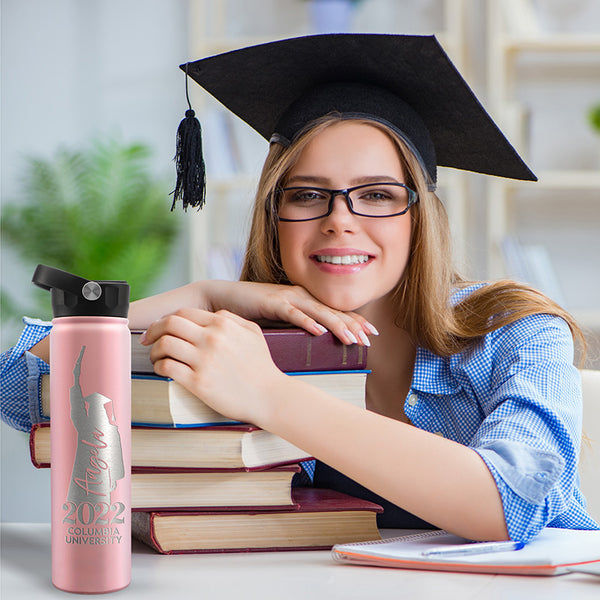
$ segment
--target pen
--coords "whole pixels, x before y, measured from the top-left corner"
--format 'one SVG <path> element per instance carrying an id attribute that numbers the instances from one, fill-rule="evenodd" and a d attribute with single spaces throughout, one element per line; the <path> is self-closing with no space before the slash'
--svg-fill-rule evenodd
<path id="1" fill-rule="evenodd" d="M 469 555 L 489 553 L 496 552 L 513 551 L 521 549 L 526 545 L 522 542 L 505 541 L 507 542 L 493 542 L 473 543 L 456 546 L 456 545 L 435 548 L 422 552 L 423 556 L 446 556 Z"/>

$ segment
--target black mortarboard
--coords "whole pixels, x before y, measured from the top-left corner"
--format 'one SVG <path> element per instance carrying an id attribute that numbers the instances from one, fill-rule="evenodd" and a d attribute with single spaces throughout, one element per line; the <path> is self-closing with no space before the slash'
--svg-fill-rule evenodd
<path id="1" fill-rule="evenodd" d="M 323 34 L 282 40 L 232 51 L 181 65 L 183 70 L 224 105 L 268 140 L 288 144 L 311 121 L 335 110 L 349 118 L 367 117 L 391 125 L 405 140 L 418 157 L 435 185 L 437 165 L 517 179 L 532 180 L 537 179 L 499 129 L 477 99 L 434 36 L 374 34 Z"/>

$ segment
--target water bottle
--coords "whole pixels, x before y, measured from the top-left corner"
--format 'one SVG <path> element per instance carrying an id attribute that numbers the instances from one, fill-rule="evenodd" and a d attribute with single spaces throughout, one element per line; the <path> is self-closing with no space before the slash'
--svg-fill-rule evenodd
<path id="1" fill-rule="evenodd" d="M 51 292 L 53 318 L 50 338 L 51 466 L 51 523 L 52 583 L 61 590 L 78 593 L 99 593 L 115 591 L 128 585 L 131 578 L 131 482 L 130 333 L 128 328 L 129 286 L 125 281 L 93 281 L 44 265 L 38 265 L 32 279 L 33 283 Z"/>

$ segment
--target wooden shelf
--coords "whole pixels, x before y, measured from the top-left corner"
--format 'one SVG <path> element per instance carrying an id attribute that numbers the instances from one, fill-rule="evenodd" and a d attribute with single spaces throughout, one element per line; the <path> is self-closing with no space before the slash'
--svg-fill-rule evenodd
<path id="1" fill-rule="evenodd" d="M 488 102 L 492 112 L 499 120 L 503 129 L 516 148 L 525 148 L 526 126 L 526 113 L 519 99 L 519 87 L 526 79 L 518 64 L 518 59 L 524 54 L 535 55 L 535 64 L 542 60 L 569 66 L 561 71 L 559 76 L 571 76 L 575 67 L 596 64 L 600 46 L 600 35 L 596 33 L 575 33 L 545 32 L 541 29 L 539 9 L 532 0 L 487 0 L 487 40 Z M 525 191 L 575 190 L 593 192 L 600 189 L 600 170 L 571 170 L 549 169 L 535 172 L 539 180 L 534 182 L 494 179 L 488 182 L 487 265 L 487 276 L 493 279 L 506 276 L 506 269 L 501 250 L 501 242 L 512 228 L 513 194 L 516 189 Z M 536 74 L 531 68 L 527 73 L 527 78 Z M 572 57 L 569 61 L 564 61 L 563 57 Z"/>
<path id="2" fill-rule="evenodd" d="M 548 53 L 557 52 L 561 53 L 570 52 L 595 52 L 600 51 L 600 36 L 592 34 L 541 34 L 536 36 L 526 37 L 504 36 L 499 40 L 501 44 L 506 52 L 539 52 Z"/>
<path id="3" fill-rule="evenodd" d="M 505 185 L 509 187 L 527 187 L 532 186 L 536 189 L 540 188 L 549 189 L 580 189 L 578 190 L 595 189 L 600 190 L 600 169 L 598 170 L 551 170 L 538 172 L 538 182 L 510 180 L 504 180 Z"/>

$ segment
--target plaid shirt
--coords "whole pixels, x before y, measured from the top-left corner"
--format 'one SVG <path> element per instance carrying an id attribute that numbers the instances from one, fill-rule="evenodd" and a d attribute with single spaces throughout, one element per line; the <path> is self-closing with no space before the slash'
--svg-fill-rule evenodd
<path id="1" fill-rule="evenodd" d="M 546 315 L 532 315 L 493 331 L 467 350 L 449 357 L 440 357 L 418 347 L 411 389 L 405 400 L 405 413 L 415 426 L 470 447 L 482 457 L 494 478 L 502 499 L 508 531 L 511 539 L 528 541 L 545 526 L 579 529 L 596 529 L 599 525 L 585 512 L 586 503 L 579 489 L 578 463 L 582 428 L 582 409 L 580 376 L 573 364 L 573 342 L 568 326 L 562 319 Z M 41 422 L 39 384 L 41 374 L 49 372 L 47 364 L 26 351 L 48 334 L 51 324 L 25 318 L 26 327 L 15 347 L 2 354 L 0 364 L 2 399 L 1 418 L 16 429 L 29 430 L 32 423 Z M 455 295 L 457 301 L 471 290 L 466 288 Z M 310 477 L 314 466 L 308 460 L 305 470 Z"/>

